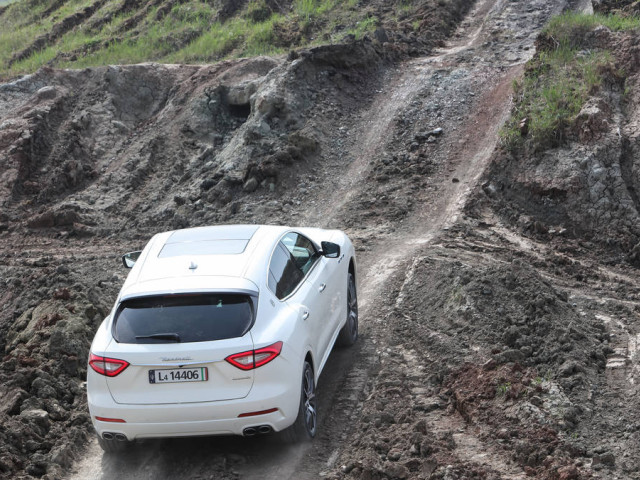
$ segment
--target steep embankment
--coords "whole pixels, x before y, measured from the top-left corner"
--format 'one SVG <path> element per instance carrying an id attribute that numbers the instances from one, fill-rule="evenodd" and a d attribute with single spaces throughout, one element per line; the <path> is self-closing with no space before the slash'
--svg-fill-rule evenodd
<path id="1" fill-rule="evenodd" d="M 610 263 L 637 262 L 640 236 L 637 159 L 640 155 L 638 124 L 640 116 L 637 106 L 640 50 L 637 33 L 624 31 L 640 27 L 638 19 L 573 16 L 569 15 L 556 20 L 539 39 L 536 59 L 529 64 L 523 80 L 517 87 L 517 102 L 513 118 L 503 132 L 505 148 L 486 175 L 485 191 L 504 219 L 528 232 L 554 238 L 587 240 L 602 251 Z"/>

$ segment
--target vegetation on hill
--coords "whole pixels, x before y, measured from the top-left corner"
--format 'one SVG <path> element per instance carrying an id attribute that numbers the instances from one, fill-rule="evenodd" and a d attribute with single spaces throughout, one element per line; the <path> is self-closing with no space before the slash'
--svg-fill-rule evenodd
<path id="1" fill-rule="evenodd" d="M 197 63 L 218 61 L 225 58 L 283 53 L 292 48 L 358 39 L 368 34 L 372 37 L 376 28 L 382 26 L 406 39 L 422 40 L 421 45 L 446 34 L 454 21 L 444 15 L 438 32 L 434 32 L 432 18 L 437 18 L 451 4 L 465 3 L 458 0 L 392 0 L 85 0 L 21 0 L 10 5 L 0 6 L 0 80 L 32 72 L 45 65 L 68 68 L 153 61 L 167 63 Z"/>
<path id="2" fill-rule="evenodd" d="M 534 59 L 528 63 L 524 78 L 514 81 L 514 97 L 515 103 L 511 117 L 501 132 L 504 145 L 510 150 L 525 146 L 535 151 L 561 145 L 565 138 L 565 130 L 578 114 L 589 97 L 602 83 L 605 77 L 613 75 L 622 81 L 625 72 L 616 67 L 612 54 L 608 49 L 593 48 L 597 27 L 602 26 L 615 32 L 640 28 L 640 18 L 633 16 L 589 14 L 569 12 L 554 18 L 546 27 L 537 42 L 538 51 Z"/>

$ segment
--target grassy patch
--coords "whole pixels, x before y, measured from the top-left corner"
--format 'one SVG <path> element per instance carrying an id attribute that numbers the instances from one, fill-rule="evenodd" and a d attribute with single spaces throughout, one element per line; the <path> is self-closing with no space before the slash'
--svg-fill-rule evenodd
<path id="1" fill-rule="evenodd" d="M 323 16 L 337 7 L 341 2 L 338 0 L 295 0 L 294 5 L 294 10 L 296 14 L 307 21 L 311 19 L 311 18 Z"/>
<path id="2" fill-rule="evenodd" d="M 584 40 L 584 36 L 589 32 L 601 25 L 606 27 L 614 31 L 622 31 L 640 28 L 640 18 L 636 17 L 624 17 L 617 15 L 605 15 L 597 14 L 593 15 L 571 12 L 567 12 L 552 19 L 543 31 L 543 35 L 546 35 L 554 39 L 561 48 L 580 48 Z"/>
<path id="3" fill-rule="evenodd" d="M 353 34 L 357 39 L 361 39 L 366 33 L 371 33 L 375 30 L 378 25 L 378 17 L 372 16 L 361 21 L 357 23 L 355 27 L 347 32 L 349 34 Z"/>
<path id="4" fill-rule="evenodd" d="M 285 11 L 273 6 L 279 3 L 263 0 L 249 0 L 235 16 L 221 21 L 218 12 L 219 3 L 208 0 L 186 0 L 176 5 L 168 12 L 164 10 L 166 2 L 150 9 L 146 17 L 129 28 L 123 28 L 126 22 L 139 13 L 139 9 L 123 10 L 124 0 L 110 0 L 83 24 L 76 26 L 49 45 L 25 59 L 10 65 L 11 56 L 27 47 L 38 37 L 48 32 L 65 17 L 95 2 L 95 0 L 67 0 L 50 13 L 52 1 L 34 0 L 19 0 L 8 7 L 0 17 L 0 80 L 32 72 L 45 65 L 70 68 L 151 61 L 178 63 L 211 62 L 227 58 L 282 53 L 290 49 L 342 41 L 349 34 L 359 39 L 374 31 L 381 22 L 373 8 L 358 0 L 293 0 Z M 420 0 L 392 0 L 389 18 L 404 16 L 415 10 Z"/>
<path id="5" fill-rule="evenodd" d="M 497 397 L 501 397 L 503 398 L 507 396 L 511 389 L 511 384 L 510 382 L 506 382 L 497 386 L 496 391 L 496 395 Z"/>
<path id="6" fill-rule="evenodd" d="M 22 50 L 38 37 L 50 31 L 55 24 L 64 18 L 92 4 L 94 0 L 72 0 L 66 3 L 46 18 L 41 17 L 49 6 L 48 2 L 39 2 L 35 4 L 22 0 L 10 5 L 4 15 L 0 16 L 0 72 L 8 70 L 8 65 L 13 54 Z M 51 58 L 55 57 L 55 53 L 41 51 L 35 53 L 25 61 L 19 63 L 24 69 L 13 67 L 11 72 L 31 72 L 38 68 Z"/>
<path id="7" fill-rule="evenodd" d="M 278 52 L 279 50 L 274 44 L 274 24 L 282 19 L 280 15 L 272 14 L 267 20 L 255 22 L 247 21 L 243 18 L 234 18 L 224 23 L 215 22 L 201 35 L 187 46 L 166 56 L 162 61 L 175 62 L 208 62 L 218 60 L 230 55 L 235 51 L 237 56 L 258 55 Z"/>
<path id="8" fill-rule="evenodd" d="M 541 34 L 541 48 L 535 58 L 528 63 L 523 80 L 514 82 L 515 105 L 510 119 L 501 131 L 502 144 L 510 151 L 525 146 L 536 152 L 561 145 L 565 139 L 565 132 L 592 93 L 602 84 L 605 76 L 616 71 L 613 58 L 609 51 L 587 49 L 584 43 L 588 33 L 599 25 L 604 25 L 613 30 L 626 30 L 640 27 L 640 19 L 569 13 L 553 18 Z"/>

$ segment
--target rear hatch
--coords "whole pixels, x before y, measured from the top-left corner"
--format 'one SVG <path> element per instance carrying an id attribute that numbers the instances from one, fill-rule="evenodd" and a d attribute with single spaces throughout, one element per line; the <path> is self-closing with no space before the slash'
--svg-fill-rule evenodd
<path id="1" fill-rule="evenodd" d="M 162 404 L 204 402 L 237 399 L 247 396 L 253 384 L 253 371 L 243 371 L 224 361 L 227 356 L 253 349 L 253 341 L 249 332 L 255 317 L 256 298 L 242 294 L 194 294 L 139 297 L 122 302 L 116 311 L 112 332 L 114 338 L 104 355 L 129 362 L 129 366 L 115 377 L 107 377 L 107 385 L 115 401 L 122 404 Z"/>

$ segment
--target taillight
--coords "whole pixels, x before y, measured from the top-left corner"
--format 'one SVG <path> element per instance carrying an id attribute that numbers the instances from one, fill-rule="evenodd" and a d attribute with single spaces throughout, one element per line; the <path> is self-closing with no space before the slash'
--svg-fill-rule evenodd
<path id="1" fill-rule="evenodd" d="M 242 418 L 246 417 L 263 415 L 271 413 L 278 411 L 278 408 L 271 408 L 271 409 L 259 411 L 243 413 L 239 415 L 238 414 L 238 418 Z"/>
<path id="2" fill-rule="evenodd" d="M 102 375 L 110 377 L 115 377 L 128 367 L 129 363 L 123 360 L 98 356 L 92 353 L 90 353 L 89 364 L 93 370 Z"/>
<path id="3" fill-rule="evenodd" d="M 280 341 L 266 347 L 260 349 L 247 351 L 228 356 L 225 360 L 236 367 L 243 370 L 250 370 L 264 365 L 270 362 L 280 354 L 282 348 L 283 342 Z"/>
<path id="4" fill-rule="evenodd" d="M 95 419 L 99 421 L 117 423 L 125 423 L 127 422 L 123 419 L 112 418 L 96 416 Z"/>

